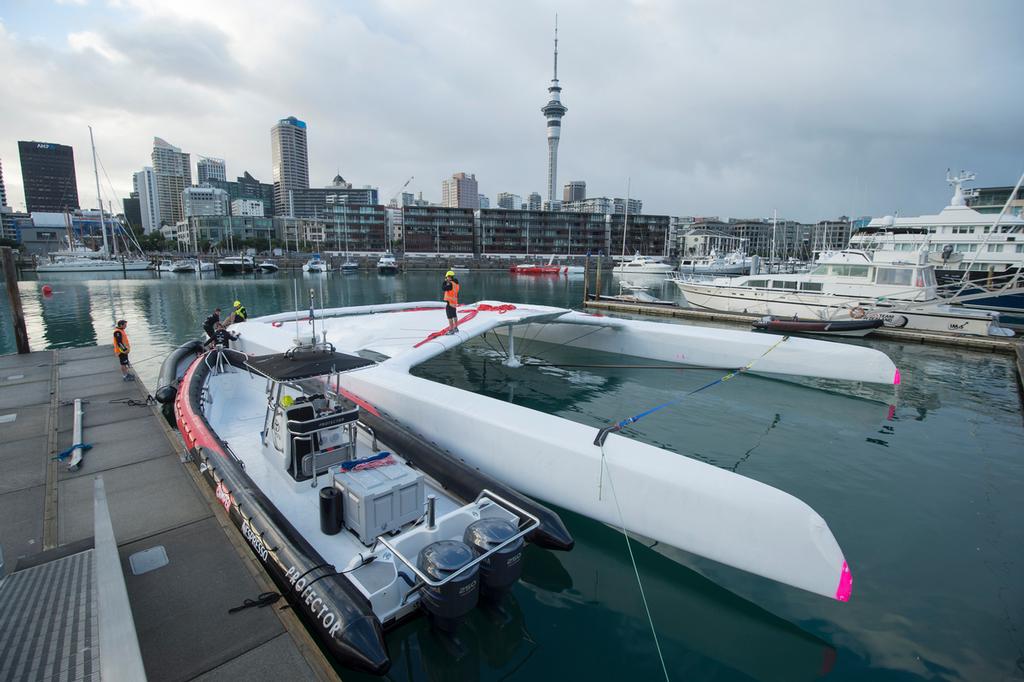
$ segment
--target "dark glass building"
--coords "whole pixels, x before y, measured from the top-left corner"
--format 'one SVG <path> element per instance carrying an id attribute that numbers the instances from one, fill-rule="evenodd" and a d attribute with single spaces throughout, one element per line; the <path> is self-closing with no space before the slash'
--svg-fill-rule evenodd
<path id="1" fill-rule="evenodd" d="M 18 141 L 27 212 L 60 212 L 79 208 L 79 204 L 73 150 L 70 146 L 53 143 L 30 141 Z"/>

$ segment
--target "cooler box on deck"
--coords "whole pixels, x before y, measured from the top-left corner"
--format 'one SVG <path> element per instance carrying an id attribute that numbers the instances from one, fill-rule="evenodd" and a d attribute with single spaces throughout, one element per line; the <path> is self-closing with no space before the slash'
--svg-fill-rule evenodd
<path id="1" fill-rule="evenodd" d="M 400 529 L 402 525 L 416 520 L 424 514 L 425 491 L 423 474 L 404 464 L 398 463 L 387 466 L 334 474 L 335 485 L 343 493 L 343 524 L 355 533 L 363 544 L 369 545 L 381 534 Z"/>

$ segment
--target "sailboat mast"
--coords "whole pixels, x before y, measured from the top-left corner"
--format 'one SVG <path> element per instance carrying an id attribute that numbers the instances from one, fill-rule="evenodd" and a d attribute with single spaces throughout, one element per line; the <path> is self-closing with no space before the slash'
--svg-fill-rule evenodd
<path id="1" fill-rule="evenodd" d="M 630 200 L 631 178 L 627 178 L 627 189 L 625 206 L 625 210 L 623 230 L 622 256 L 625 260 L 626 238 L 628 227 L 629 205 Z"/>
<path id="2" fill-rule="evenodd" d="M 770 259 L 769 272 L 772 272 L 772 264 L 774 266 L 776 250 L 776 239 L 777 217 L 777 209 L 773 209 L 773 226 Z"/>
<path id="3" fill-rule="evenodd" d="M 94 174 L 96 186 L 98 207 L 99 207 L 101 230 L 103 245 L 103 251 L 105 256 L 109 255 L 110 251 L 108 245 L 105 222 L 103 215 L 103 207 L 101 198 L 100 187 L 98 176 L 97 159 L 92 129 L 89 125 L 90 140 L 94 169 Z"/>

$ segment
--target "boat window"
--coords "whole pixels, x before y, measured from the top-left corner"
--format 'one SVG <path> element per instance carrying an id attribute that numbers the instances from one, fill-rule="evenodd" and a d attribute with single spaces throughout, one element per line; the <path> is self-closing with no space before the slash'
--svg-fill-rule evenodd
<path id="1" fill-rule="evenodd" d="M 745 286 L 756 288 L 763 288 L 767 287 L 767 280 L 748 280 L 745 284 Z"/>
<path id="2" fill-rule="evenodd" d="M 985 248 L 990 252 L 1002 252 L 1004 245 L 1002 244 L 990 244 Z"/>
<path id="3" fill-rule="evenodd" d="M 800 282 L 800 289 L 804 291 L 822 291 L 822 283 L 818 282 Z"/>
<path id="4" fill-rule="evenodd" d="M 912 279 L 912 270 L 901 268 L 887 268 L 877 267 L 876 284 L 910 286 Z"/>
<path id="5" fill-rule="evenodd" d="M 969 244 L 960 243 L 955 245 L 955 250 L 958 252 L 973 252 L 977 250 L 977 244 L 973 243 Z"/>
<path id="6" fill-rule="evenodd" d="M 935 268 L 931 267 L 921 269 L 924 279 L 924 285 L 927 287 L 932 287 L 936 286 Z"/>
<path id="7" fill-rule="evenodd" d="M 828 274 L 839 276 L 852 277 L 868 277 L 870 274 L 870 267 L 865 265 L 830 265 Z"/>
<path id="8" fill-rule="evenodd" d="M 810 275 L 824 275 L 829 274 L 829 265 L 819 265 L 811 271 Z"/>
<path id="9" fill-rule="evenodd" d="M 1024 253 L 1024 244 L 1017 244 L 1014 250 L 1018 253 Z"/>
<path id="10" fill-rule="evenodd" d="M 772 288 L 781 289 L 797 289 L 797 281 L 777 280 L 772 281 Z"/>

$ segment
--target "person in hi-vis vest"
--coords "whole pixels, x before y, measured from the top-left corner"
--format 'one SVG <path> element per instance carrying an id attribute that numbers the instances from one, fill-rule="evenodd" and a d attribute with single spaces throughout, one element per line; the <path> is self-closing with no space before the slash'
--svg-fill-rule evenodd
<path id="1" fill-rule="evenodd" d="M 445 333 L 449 335 L 457 333 L 457 315 L 456 308 L 458 305 L 458 297 L 460 285 L 453 271 L 449 270 L 446 274 L 442 287 L 443 297 L 446 304 L 446 312 L 449 330 Z"/>
<path id="2" fill-rule="evenodd" d="M 130 342 L 126 328 L 127 324 L 126 320 L 121 319 L 117 321 L 115 329 L 113 331 L 113 345 L 115 354 L 118 358 L 120 365 L 121 372 L 123 376 L 123 381 L 132 381 L 136 378 L 129 372 L 130 364 L 129 360 Z"/>

